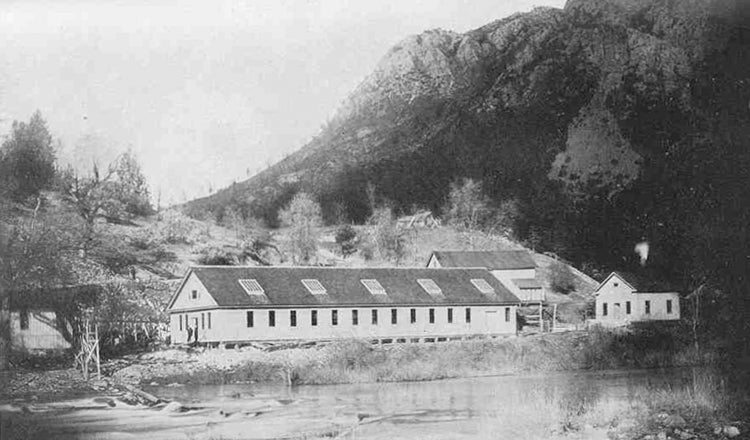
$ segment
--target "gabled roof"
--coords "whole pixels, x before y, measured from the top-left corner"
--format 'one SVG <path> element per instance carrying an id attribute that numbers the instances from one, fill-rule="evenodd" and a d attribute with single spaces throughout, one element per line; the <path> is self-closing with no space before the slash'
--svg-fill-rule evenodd
<path id="1" fill-rule="evenodd" d="M 452 304 L 512 304 L 520 301 L 490 273 L 483 269 L 376 268 L 277 267 L 213 266 L 201 266 L 190 269 L 185 279 L 194 274 L 220 307 L 282 306 L 349 305 L 375 305 L 379 304 L 428 305 L 437 303 Z M 265 295 L 248 295 L 239 283 L 239 279 L 254 279 L 263 287 Z M 442 295 L 438 296 L 427 293 L 416 280 L 430 277 L 442 290 Z M 302 283 L 302 279 L 317 279 L 325 288 L 327 293 L 312 295 Z M 362 283 L 363 279 L 377 279 L 387 294 L 372 295 Z M 494 290 L 494 294 L 483 294 L 471 283 L 471 279 L 486 279 Z M 171 309 L 179 290 L 168 305 Z"/>
<path id="2" fill-rule="evenodd" d="M 618 277 L 630 286 L 635 292 L 642 293 L 657 293 L 674 292 L 676 291 L 675 287 L 666 281 L 653 278 L 643 274 L 638 274 L 630 272 L 614 271 L 597 287 L 596 292 L 597 292 L 606 284 L 608 280 L 614 276 Z"/>
<path id="3" fill-rule="evenodd" d="M 434 251 L 432 255 L 439 261 L 442 267 L 462 267 L 467 268 L 476 267 L 485 268 L 489 270 L 501 270 L 534 269 L 536 265 L 530 253 L 524 250 L 516 250 L 514 251 Z"/>

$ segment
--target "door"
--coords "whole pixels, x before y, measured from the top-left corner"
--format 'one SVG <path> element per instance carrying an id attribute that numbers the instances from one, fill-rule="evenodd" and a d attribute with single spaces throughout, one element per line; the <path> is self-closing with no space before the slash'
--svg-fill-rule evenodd
<path id="1" fill-rule="evenodd" d="M 624 319 L 624 313 L 623 308 L 619 302 L 614 304 L 613 310 L 613 314 L 612 318 L 619 321 Z"/>

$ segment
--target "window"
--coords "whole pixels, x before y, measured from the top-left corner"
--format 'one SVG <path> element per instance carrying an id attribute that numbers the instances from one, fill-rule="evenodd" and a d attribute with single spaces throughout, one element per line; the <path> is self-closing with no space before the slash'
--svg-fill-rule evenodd
<path id="1" fill-rule="evenodd" d="M 208 312 L 207 315 L 208 329 L 211 329 L 211 312 Z"/>
<path id="2" fill-rule="evenodd" d="M 378 280 L 374 279 L 362 279 L 361 282 L 367 289 L 371 294 L 376 295 L 385 295 L 386 291 L 385 290 Z"/>
<path id="3" fill-rule="evenodd" d="M 452 323 L 453 321 L 453 308 L 448 308 L 447 311 L 447 321 L 448 323 Z"/>
<path id="4" fill-rule="evenodd" d="M 416 309 L 412 308 L 411 310 L 410 308 L 410 321 L 413 325 L 414 322 L 415 324 L 417 319 L 416 313 Z"/>
<path id="5" fill-rule="evenodd" d="M 331 313 L 331 322 L 333 326 L 339 325 L 338 324 L 338 311 L 336 310 L 332 310 Z"/>
<path id="6" fill-rule="evenodd" d="M 392 324 L 397 324 L 398 317 L 397 314 L 397 309 L 391 309 L 391 320 Z"/>
<path id="7" fill-rule="evenodd" d="M 254 312 L 252 311 L 247 311 L 246 314 L 246 326 L 249 328 L 254 327 Z"/>
<path id="8" fill-rule="evenodd" d="M 436 283 L 433 279 L 417 279 L 417 282 L 426 292 L 432 296 L 437 296 L 442 295 L 442 291 L 440 287 Z"/>
<path id="9" fill-rule="evenodd" d="M 466 308 L 465 311 L 465 322 L 467 323 L 471 323 L 471 308 Z"/>
<path id="10" fill-rule="evenodd" d="M 510 322 L 511 318 L 511 311 L 510 307 L 506 307 L 505 310 L 505 322 Z"/>
<path id="11" fill-rule="evenodd" d="M 486 294 L 491 294 L 495 293 L 495 291 L 493 287 L 484 279 L 471 279 L 471 282 L 481 293 Z"/>
<path id="12" fill-rule="evenodd" d="M 326 294 L 327 292 L 324 286 L 316 279 L 302 279 L 301 282 L 307 289 L 311 294 L 315 295 L 319 295 Z"/>
<path id="13" fill-rule="evenodd" d="M 205 314 L 203 313 L 201 313 L 201 329 L 205 329 Z"/>
<path id="14" fill-rule="evenodd" d="M 358 310 L 352 310 L 352 325 L 354 326 L 358 325 Z"/>
<path id="15" fill-rule="evenodd" d="M 619 285 L 619 283 L 618 282 L 614 282 L 613 285 L 614 287 L 618 287 Z"/>
<path id="16" fill-rule="evenodd" d="M 29 327 L 29 314 L 28 310 L 22 310 L 20 313 L 20 329 L 23 330 L 27 330 Z"/>
<path id="17" fill-rule="evenodd" d="M 192 290 L 191 293 L 191 299 L 196 300 L 198 299 L 198 291 L 196 290 Z"/>
<path id="18" fill-rule="evenodd" d="M 296 310 L 291 310 L 290 313 L 290 326 L 292 327 L 296 327 L 297 325 L 297 314 Z"/>
<path id="19" fill-rule="evenodd" d="M 651 310 L 651 305 L 649 300 L 646 300 L 645 303 L 645 314 L 650 314 Z"/>
<path id="20" fill-rule="evenodd" d="M 311 326 L 317 326 L 318 324 L 318 311 L 316 310 L 312 310 L 311 313 Z"/>
<path id="21" fill-rule="evenodd" d="M 630 301 L 626 301 L 626 314 L 631 314 L 631 303 Z"/>
<path id="22" fill-rule="evenodd" d="M 182 331 L 183 329 L 183 316 L 181 315 L 178 316 L 179 320 L 179 330 Z"/>
<path id="23" fill-rule="evenodd" d="M 245 290 L 247 294 L 252 295 L 263 295 L 264 291 L 261 285 L 254 279 L 240 279 L 238 281 L 241 287 Z"/>
<path id="24" fill-rule="evenodd" d="M 607 303 L 603 303 L 602 306 L 602 316 L 607 316 L 608 314 L 608 305 Z"/>
<path id="25" fill-rule="evenodd" d="M 378 310 L 374 309 L 371 312 L 371 321 L 372 325 L 377 325 L 378 323 Z"/>
<path id="26" fill-rule="evenodd" d="M 268 323 L 269 327 L 275 327 L 276 322 L 275 321 L 275 311 L 269 311 L 268 314 Z"/>
<path id="27" fill-rule="evenodd" d="M 672 312 L 672 300 L 667 300 L 666 303 L 667 314 L 671 314 Z"/>
<path id="28" fill-rule="evenodd" d="M 430 308 L 429 311 L 429 323 L 434 324 L 435 322 L 435 310 L 434 308 Z"/>

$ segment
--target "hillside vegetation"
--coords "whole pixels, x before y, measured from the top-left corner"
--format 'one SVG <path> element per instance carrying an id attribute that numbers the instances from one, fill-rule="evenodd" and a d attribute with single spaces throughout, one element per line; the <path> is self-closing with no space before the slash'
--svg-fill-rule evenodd
<path id="1" fill-rule="evenodd" d="M 222 218 L 228 209 L 277 227 L 278 213 L 302 188 L 320 202 L 325 221 L 364 223 L 374 213 L 372 200 L 387 201 L 396 213 L 409 213 L 424 208 L 443 214 L 452 185 L 467 177 L 479 182 L 490 202 L 509 222 L 514 236 L 532 248 L 555 253 L 592 273 L 596 269 L 636 270 L 640 263 L 632 248 L 643 240 L 652 245 L 646 268 L 655 276 L 667 278 L 687 293 L 695 291 L 708 296 L 717 318 L 705 322 L 720 338 L 750 350 L 747 325 L 747 286 L 750 208 L 746 194 L 750 153 L 747 144 L 750 134 L 750 47 L 747 43 L 750 18 L 748 3 L 728 0 L 692 1 L 646 0 L 569 0 L 564 9 L 540 8 L 493 22 L 463 34 L 436 29 L 408 37 L 389 51 L 371 74 L 343 102 L 337 114 L 311 143 L 258 175 L 184 206 L 189 215 Z"/>

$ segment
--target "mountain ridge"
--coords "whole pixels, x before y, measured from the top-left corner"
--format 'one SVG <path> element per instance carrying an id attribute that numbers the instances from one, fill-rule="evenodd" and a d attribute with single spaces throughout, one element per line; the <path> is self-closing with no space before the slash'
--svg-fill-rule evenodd
<path id="1" fill-rule="evenodd" d="M 697 139 L 715 139 L 719 107 L 741 108 L 748 85 L 737 79 L 747 73 L 741 62 L 747 55 L 742 46 L 746 14 L 737 12 L 739 4 L 726 1 L 616 0 L 569 0 L 564 9 L 542 8 L 500 19 L 464 34 L 436 29 L 408 37 L 388 51 L 371 74 L 345 99 L 331 122 L 306 146 L 258 175 L 208 197 L 187 203 L 188 213 L 209 212 L 219 218 L 228 205 L 276 225 L 276 211 L 301 189 L 316 194 L 329 220 L 339 215 L 359 223 L 369 215 L 368 188 L 374 188 L 378 199 L 389 201 L 398 210 L 407 211 L 416 205 L 438 211 L 444 203 L 450 183 L 464 177 L 479 179 L 493 201 L 519 201 L 523 217 L 515 229 L 519 237 L 527 239 L 534 229 L 552 229 L 546 248 L 579 252 L 582 227 L 572 230 L 556 217 L 567 216 L 570 224 L 594 214 L 599 204 L 628 203 L 618 209 L 643 210 L 633 202 L 640 196 L 649 207 L 665 194 L 642 192 L 657 185 L 691 185 L 690 179 L 699 179 L 692 152 L 707 148 L 696 146 Z M 612 212 L 612 225 L 621 228 L 624 242 L 649 234 L 651 219 L 628 224 L 624 213 Z M 668 182 L 659 179 L 671 169 L 682 174 Z M 743 130 L 744 113 L 730 114 Z M 739 153 L 727 146 L 718 155 Z M 622 255 L 632 245 L 618 244 Z M 727 97 L 728 103 L 717 102 L 717 96 Z M 606 253 L 597 242 L 595 253 Z"/>

